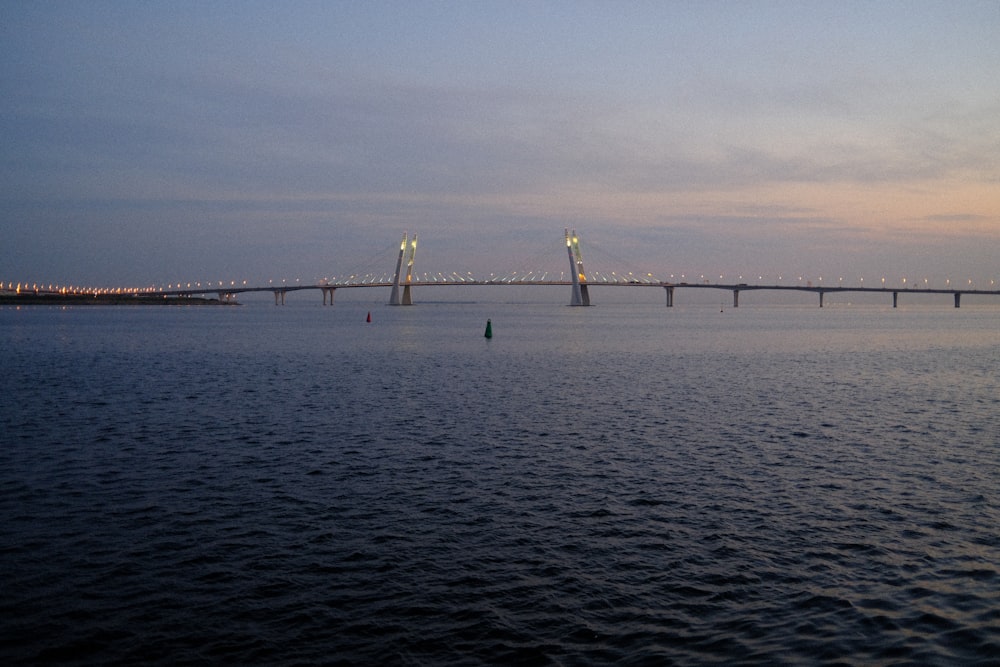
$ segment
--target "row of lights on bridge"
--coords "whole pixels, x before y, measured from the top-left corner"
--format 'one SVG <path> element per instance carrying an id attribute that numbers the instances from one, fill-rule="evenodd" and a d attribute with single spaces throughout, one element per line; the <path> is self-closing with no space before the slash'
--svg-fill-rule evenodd
<path id="1" fill-rule="evenodd" d="M 42 292 L 56 294 L 88 294 L 101 295 L 124 294 L 147 294 L 165 291 L 206 290 L 247 287 L 248 280 L 232 281 L 183 282 L 171 283 L 166 286 L 126 287 L 97 287 L 67 286 L 22 282 L 0 282 L 0 290 L 14 293 L 29 292 Z M 547 279 L 548 272 L 535 276 L 535 272 L 526 272 L 519 279 L 517 271 L 502 275 L 491 273 L 488 282 L 515 280 L 524 281 L 536 280 L 543 281 Z M 447 276 L 441 273 L 429 277 L 426 273 L 422 274 L 422 281 L 477 281 L 470 271 L 464 275 L 454 273 Z M 384 274 L 375 281 L 375 273 L 364 276 L 352 275 L 340 280 L 345 283 L 388 282 L 388 275 Z M 932 288 L 932 283 L 929 278 L 924 278 L 921 284 L 902 277 L 899 284 L 904 288 L 912 287 Z M 631 282 L 637 280 L 633 273 L 619 275 L 611 272 L 612 282 L 624 281 Z M 686 274 L 669 274 L 669 282 L 686 282 L 691 278 Z M 652 273 L 647 273 L 640 278 L 645 282 L 658 282 Z M 709 284 L 714 276 L 707 278 L 705 274 L 698 274 L 698 281 Z M 318 284 L 333 285 L 339 279 L 323 278 Z M 799 275 L 796 280 L 800 284 L 805 280 L 808 285 L 812 285 L 811 279 Z M 887 289 L 887 278 L 883 276 L 876 285 Z M 602 279 L 601 273 L 593 272 L 591 282 L 596 282 Z M 945 290 L 953 287 L 951 278 L 945 278 Z M 971 279 L 967 279 L 966 287 L 971 290 L 976 283 Z M 279 286 L 289 286 L 293 282 L 282 278 Z M 718 282 L 723 283 L 726 278 L 725 274 L 718 274 Z M 989 289 L 996 287 L 995 279 L 989 279 Z M 775 285 L 786 279 L 783 275 L 778 275 Z M 762 285 L 765 275 L 757 275 L 758 283 Z M 838 277 L 836 284 L 842 286 L 845 277 Z M 865 277 L 859 277 L 860 286 L 865 287 Z M 742 274 L 735 279 L 742 283 L 745 279 Z M 273 279 L 268 281 L 268 287 L 276 286 Z M 823 285 L 824 277 L 817 277 L 819 285 Z M 293 284 L 300 285 L 302 280 L 297 278 Z M 565 280 L 565 275 L 561 271 L 559 280 Z M 888 281 L 888 288 L 892 287 L 892 281 Z"/>
<path id="2" fill-rule="evenodd" d="M 174 291 L 188 289 L 202 289 L 211 290 L 241 287 L 246 287 L 248 283 L 247 279 L 240 282 L 230 280 L 227 285 L 225 281 L 189 282 L 183 282 L 171 283 L 164 286 L 153 285 L 141 287 L 94 287 L 37 283 L 21 282 L 16 283 L 0 281 L 0 291 L 4 291 L 16 293 L 27 292 L 40 292 L 56 294 L 91 294 L 100 295 L 123 294 L 145 294 L 161 292 L 167 290 Z M 286 280 L 282 280 L 281 284 L 286 284 Z M 298 284 L 300 279 L 293 281 Z"/>
<path id="3" fill-rule="evenodd" d="M 669 274 L 670 283 L 678 280 L 682 282 L 688 280 L 687 274 Z M 900 279 L 900 283 L 904 288 L 908 286 L 921 286 L 919 282 L 914 282 L 904 277 Z M 708 278 L 703 274 L 699 274 L 699 281 L 703 283 L 711 283 L 712 277 Z M 801 284 L 804 279 L 811 285 L 812 281 L 808 277 L 798 276 L 796 281 Z M 924 278 L 922 288 L 931 288 L 931 282 L 929 278 Z M 887 287 L 887 278 L 881 276 L 880 283 L 883 288 Z M 949 277 L 945 281 L 946 288 L 952 288 L 952 281 Z M 762 284 L 765 279 L 765 275 L 757 275 L 758 283 Z M 967 279 L 967 287 L 971 289 L 974 285 L 973 279 Z M 722 283 L 725 279 L 725 274 L 719 274 L 717 282 Z M 844 277 L 838 277 L 837 281 L 838 287 L 843 285 Z M 859 277 L 860 286 L 864 288 L 865 282 L 864 277 Z M 776 284 L 784 280 L 784 276 L 778 274 Z M 992 289 L 996 284 L 995 279 L 990 279 L 989 284 Z M 744 276 L 740 274 L 736 280 L 740 282 L 744 282 Z M 824 279 L 821 275 L 817 280 L 821 285 Z M 893 283 L 889 280 L 888 285 L 890 289 Z"/>

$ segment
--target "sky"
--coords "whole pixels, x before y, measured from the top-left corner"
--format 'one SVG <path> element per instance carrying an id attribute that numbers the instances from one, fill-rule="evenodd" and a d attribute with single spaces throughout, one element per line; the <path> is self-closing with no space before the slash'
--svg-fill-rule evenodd
<path id="1" fill-rule="evenodd" d="M 366 269 L 392 271 L 402 232 L 418 233 L 417 271 L 475 274 L 566 269 L 564 228 L 577 229 L 587 270 L 650 272 L 662 279 L 815 280 L 874 283 L 1000 282 L 1000 2 L 991 1 L 685 2 L 377 2 L 101 2 L 8 0 L 0 8 L 0 281 L 126 286 L 221 280 L 317 280 Z"/>

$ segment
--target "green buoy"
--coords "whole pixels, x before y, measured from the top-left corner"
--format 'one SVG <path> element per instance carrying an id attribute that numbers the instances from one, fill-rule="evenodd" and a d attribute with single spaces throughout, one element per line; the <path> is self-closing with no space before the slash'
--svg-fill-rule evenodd
<path id="1" fill-rule="evenodd" d="M 485 334 L 485 338 L 489 339 L 492 338 L 492 330 L 491 321 L 492 320 L 488 319 L 486 325 Z"/>

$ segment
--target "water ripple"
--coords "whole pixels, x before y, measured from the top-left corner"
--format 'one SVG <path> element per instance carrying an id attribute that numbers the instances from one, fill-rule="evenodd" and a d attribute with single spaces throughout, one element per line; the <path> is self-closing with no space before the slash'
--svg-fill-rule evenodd
<path id="1" fill-rule="evenodd" d="M 916 354 L 906 346 L 869 349 L 865 329 L 784 333 L 750 317 L 741 327 L 779 340 L 750 354 L 709 327 L 690 329 L 684 355 L 660 343 L 661 313 L 631 323 L 650 342 L 624 348 L 612 312 L 587 311 L 601 326 L 566 329 L 568 313 L 523 319 L 521 327 L 550 327 L 506 348 L 502 325 L 487 349 L 429 327 L 442 313 L 408 316 L 360 337 L 348 319 L 317 323 L 315 313 L 132 313 L 127 328 L 95 320 L 84 331 L 45 336 L 62 315 L 4 324 L 4 395 L 20 397 L 0 412 L 1 655 L 7 663 L 474 664 L 706 664 L 990 664 L 1000 653 L 1000 526 L 997 383 L 986 373 L 996 347 L 938 345 L 933 355 Z M 206 326 L 223 328 L 219 342 L 203 343 Z M 256 317 L 252 328 L 225 318 Z M 147 345 L 126 344 L 140 330 Z M 470 305 L 449 314 L 459 324 Z"/>

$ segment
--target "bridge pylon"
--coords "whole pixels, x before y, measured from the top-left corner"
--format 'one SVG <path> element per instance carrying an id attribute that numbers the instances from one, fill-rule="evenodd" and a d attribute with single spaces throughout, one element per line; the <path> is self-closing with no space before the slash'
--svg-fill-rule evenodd
<path id="1" fill-rule="evenodd" d="M 575 231 L 571 234 L 567 227 L 565 231 L 566 242 L 572 277 L 572 285 L 571 306 L 590 306 L 589 292 L 578 237 Z"/>
<path id="2" fill-rule="evenodd" d="M 407 247 L 407 232 L 404 231 L 395 269 L 389 305 L 401 305 L 400 294 L 400 275 L 405 251 Z"/>
<path id="3" fill-rule="evenodd" d="M 407 255 L 407 271 L 400 305 L 412 305 L 411 287 L 412 277 L 412 272 L 417 241 L 417 236 L 415 233 L 410 243 Z"/>

